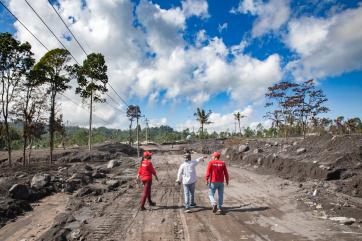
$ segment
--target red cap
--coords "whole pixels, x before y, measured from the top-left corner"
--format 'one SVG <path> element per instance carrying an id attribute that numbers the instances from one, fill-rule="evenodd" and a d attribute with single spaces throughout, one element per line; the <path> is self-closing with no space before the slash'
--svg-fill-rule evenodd
<path id="1" fill-rule="evenodd" d="M 211 154 L 213 155 L 211 156 L 219 158 L 221 154 L 219 152 L 215 152 Z"/>
<path id="2" fill-rule="evenodd" d="M 145 151 L 143 154 L 144 157 L 149 157 L 153 155 L 153 153 L 151 152 Z"/>

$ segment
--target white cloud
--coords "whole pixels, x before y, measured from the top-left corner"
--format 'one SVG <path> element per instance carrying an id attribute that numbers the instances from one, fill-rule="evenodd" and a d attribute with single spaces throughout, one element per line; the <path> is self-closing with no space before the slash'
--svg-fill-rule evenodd
<path id="1" fill-rule="evenodd" d="M 227 29 L 228 25 L 228 23 L 226 22 L 221 25 L 219 23 L 218 28 L 219 33 L 220 33 L 224 30 Z"/>
<path id="2" fill-rule="evenodd" d="M 203 18 L 207 18 L 209 17 L 208 10 L 208 4 L 206 0 L 184 0 L 186 1 L 182 1 L 182 5 L 183 13 L 184 13 L 186 17 L 195 16 L 197 16 Z"/>
<path id="3" fill-rule="evenodd" d="M 159 5 L 143 0 L 136 7 L 130 0 L 116 1 L 106 1 L 88 0 L 86 6 L 82 6 L 81 0 L 75 1 L 59 0 L 60 13 L 88 52 L 100 52 L 105 56 L 108 67 L 108 74 L 110 83 L 120 95 L 126 98 L 133 97 L 141 99 L 146 99 L 155 104 L 170 102 L 184 103 L 184 100 L 198 107 L 220 92 L 227 92 L 233 100 L 241 104 L 247 100 L 251 102 L 260 100 L 263 96 L 265 89 L 272 83 L 279 81 L 283 75 L 280 66 L 280 57 L 276 54 L 270 56 L 263 60 L 257 59 L 242 53 L 246 43 L 242 42 L 238 45 L 227 47 L 221 38 L 211 38 L 203 31 L 199 32 L 195 46 L 185 42 L 182 35 L 186 29 L 185 20 L 190 16 L 207 17 L 207 1 L 183 1 L 182 6 L 163 10 Z M 45 44 L 50 48 L 60 47 L 55 40 L 22 0 L 11 0 L 10 7 Z M 33 6 L 52 28 L 58 36 L 69 35 L 66 29 L 48 4 L 47 0 L 31 1 Z M 96 112 L 112 126 L 125 128 L 128 121 L 124 114 L 111 108 L 106 104 L 96 104 Z M 62 109 L 67 120 L 79 122 L 87 122 L 88 116 L 85 112 L 63 99 Z M 23 28 L 16 23 L 16 35 L 19 40 L 30 42 L 38 59 L 46 52 Z M 74 40 L 68 41 L 62 40 L 80 62 L 86 57 Z M 65 94 L 80 103 L 79 97 L 75 96 L 74 89 Z M 103 121 L 95 119 L 95 125 L 104 125 Z M 117 96 L 110 90 L 109 94 L 118 101 Z"/>
<path id="4" fill-rule="evenodd" d="M 269 0 L 269 2 L 265 3 L 261 0 L 244 0 L 239 3 L 238 7 L 231 10 L 231 13 L 238 14 L 238 13 L 255 15 L 257 17 L 253 25 L 252 32 L 252 37 L 258 37 L 262 35 L 271 31 L 275 31 L 279 30 L 281 26 L 287 22 L 291 13 L 289 5 L 289 0 Z"/>
<path id="5" fill-rule="evenodd" d="M 357 7 L 359 8 L 346 10 L 327 18 L 306 17 L 292 20 L 288 26 L 289 32 L 285 39 L 286 44 L 297 53 L 299 54 L 300 58 L 288 64 L 287 69 L 291 71 L 297 80 L 303 80 L 309 78 L 323 78 L 329 76 L 336 76 L 346 72 L 362 68 L 362 30 L 362 6 Z"/>

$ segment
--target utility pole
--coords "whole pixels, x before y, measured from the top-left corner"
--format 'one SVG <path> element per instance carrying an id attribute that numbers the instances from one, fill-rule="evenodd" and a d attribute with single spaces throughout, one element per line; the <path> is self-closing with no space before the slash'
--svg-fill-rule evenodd
<path id="1" fill-rule="evenodd" d="M 141 113 L 140 109 L 138 105 L 129 105 L 127 109 L 127 116 L 131 118 L 131 123 L 130 127 L 131 129 L 132 121 L 135 117 L 136 119 L 136 123 L 137 147 L 137 153 L 138 157 L 140 157 L 139 144 L 139 118 L 141 117 Z"/>
<path id="2" fill-rule="evenodd" d="M 145 119 L 146 125 L 146 144 L 148 144 L 148 135 L 149 123 L 147 118 Z"/>

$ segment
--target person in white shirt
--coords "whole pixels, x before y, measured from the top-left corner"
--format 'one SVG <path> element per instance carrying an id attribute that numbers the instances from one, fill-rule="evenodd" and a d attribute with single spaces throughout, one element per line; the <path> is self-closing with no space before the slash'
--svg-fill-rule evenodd
<path id="1" fill-rule="evenodd" d="M 184 155 L 185 160 L 180 166 L 178 171 L 177 178 L 176 182 L 179 184 L 183 183 L 184 190 L 185 208 L 185 212 L 190 212 L 190 207 L 195 207 L 196 205 L 194 198 L 195 190 L 195 186 L 197 178 L 196 173 L 196 167 L 199 162 L 204 160 L 207 157 L 201 157 L 195 160 L 191 160 L 191 155 L 190 151 L 186 151 Z"/>

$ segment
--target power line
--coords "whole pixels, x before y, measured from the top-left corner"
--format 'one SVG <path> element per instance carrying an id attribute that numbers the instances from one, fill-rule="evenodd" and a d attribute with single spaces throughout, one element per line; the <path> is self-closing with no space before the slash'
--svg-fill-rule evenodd
<path id="1" fill-rule="evenodd" d="M 85 54 L 87 57 L 88 55 L 88 54 L 79 42 L 78 40 L 73 33 L 69 28 L 63 19 L 55 8 L 50 2 L 49 0 L 48 1 L 49 5 L 50 4 L 57 15 L 63 23 L 67 29 L 71 34 L 82 50 Z"/>
<path id="2" fill-rule="evenodd" d="M 31 6 L 27 0 L 24 1 L 27 3 L 27 4 L 37 16 L 42 22 L 46 27 L 52 34 L 62 46 L 62 47 L 68 51 L 71 56 L 75 61 L 78 65 L 79 63 L 76 59 L 66 47 L 59 39 L 55 34 L 45 22 L 32 6 Z"/>
<path id="3" fill-rule="evenodd" d="M 64 25 L 71 34 L 77 43 L 85 54 L 87 57 L 88 55 L 88 54 L 80 43 L 71 30 L 67 25 L 63 19 L 60 15 L 59 13 L 52 4 L 51 4 L 49 0 L 48 1 L 48 2 L 52 7 L 53 9 Z M 125 105 L 128 106 L 128 104 L 118 93 L 112 86 L 108 81 L 107 83 L 115 94 L 116 94 Z"/>
<path id="4" fill-rule="evenodd" d="M 34 34 L 22 23 L 23 22 L 19 20 L 12 12 L 9 8 L 7 8 L 5 4 L 1 1 L 0 0 L 1 5 L 13 16 L 16 20 L 17 21 L 33 36 L 48 52 L 49 50 Z"/>
<path id="5" fill-rule="evenodd" d="M 77 103 L 71 99 L 71 98 L 67 96 L 62 93 L 60 93 L 61 95 L 70 101 L 74 104 L 78 106 L 79 106 L 79 103 Z M 101 120 L 106 124 L 108 124 L 107 121 L 100 117 L 94 113 L 94 117 L 95 116 Z M 88 110 L 84 108 L 81 106 L 82 109 L 86 111 L 88 111 Z"/>

